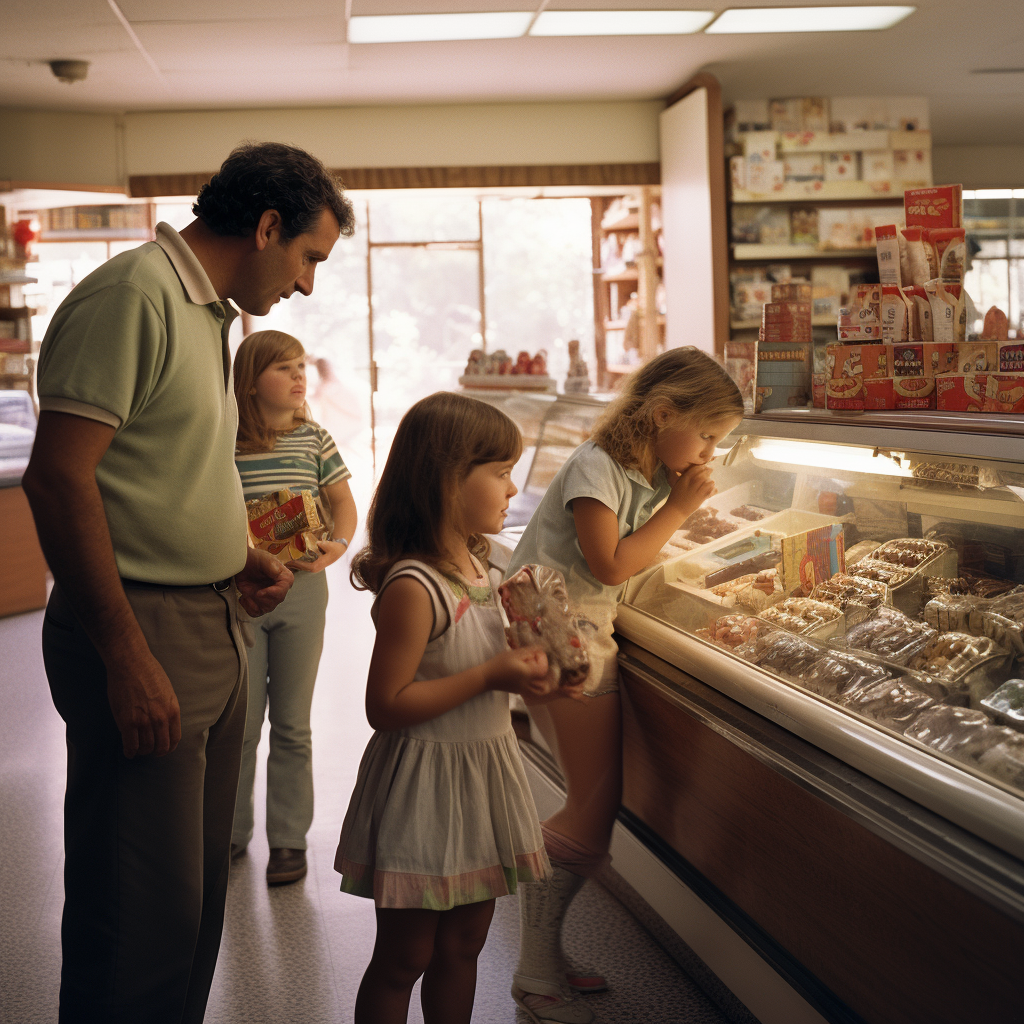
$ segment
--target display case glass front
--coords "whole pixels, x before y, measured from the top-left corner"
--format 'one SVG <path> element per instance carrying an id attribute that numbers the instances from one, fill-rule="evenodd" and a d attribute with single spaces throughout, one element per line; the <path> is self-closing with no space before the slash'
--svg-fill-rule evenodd
<path id="1" fill-rule="evenodd" d="M 669 660 L 1015 854 L 1024 855 L 1024 618 L 1024 446 L 1019 423 L 914 418 L 915 429 L 896 420 L 779 417 L 746 419 L 720 447 L 714 477 L 719 492 L 687 520 L 662 551 L 660 563 L 630 583 L 618 631 Z"/>

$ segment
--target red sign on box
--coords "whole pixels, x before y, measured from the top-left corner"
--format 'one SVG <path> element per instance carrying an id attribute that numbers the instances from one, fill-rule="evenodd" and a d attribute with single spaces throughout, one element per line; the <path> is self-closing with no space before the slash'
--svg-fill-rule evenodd
<path id="1" fill-rule="evenodd" d="M 956 411 L 1018 414 L 1024 412 L 1024 376 L 1019 375 L 990 373 L 986 374 L 948 375 L 936 379 L 936 400 L 938 410 Z"/>
<path id="2" fill-rule="evenodd" d="M 961 185 L 947 185 L 927 188 L 909 189 L 904 192 L 905 219 L 907 227 L 938 228 L 953 228 L 962 226 L 962 211 L 963 205 Z"/>

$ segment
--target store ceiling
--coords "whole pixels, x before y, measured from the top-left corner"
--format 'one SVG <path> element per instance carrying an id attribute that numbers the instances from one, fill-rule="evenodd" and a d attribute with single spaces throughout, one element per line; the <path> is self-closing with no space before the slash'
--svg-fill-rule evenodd
<path id="1" fill-rule="evenodd" d="M 109 0 L 1 0 L 0 15 L 0 105 L 81 112 L 453 102 L 642 99 L 665 97 L 699 70 L 710 70 L 721 80 L 726 98 L 773 95 L 928 95 L 931 99 L 935 141 L 940 144 L 1018 144 L 1024 137 L 1024 73 L 973 74 L 974 69 L 1024 67 L 1019 28 L 1019 0 L 916 0 L 918 11 L 892 29 L 881 32 L 821 34 L 583 38 L 536 38 L 457 42 L 345 45 L 345 0 L 176 0 L 116 0 L 128 24 L 122 24 Z M 352 15 L 526 9 L 530 0 L 350 0 Z M 658 0 L 550 0 L 552 9 L 680 8 L 721 10 L 728 6 L 761 6 L 750 2 L 674 3 Z M 70 85 L 58 82 L 45 62 L 61 57 L 91 61 L 87 80 Z"/>

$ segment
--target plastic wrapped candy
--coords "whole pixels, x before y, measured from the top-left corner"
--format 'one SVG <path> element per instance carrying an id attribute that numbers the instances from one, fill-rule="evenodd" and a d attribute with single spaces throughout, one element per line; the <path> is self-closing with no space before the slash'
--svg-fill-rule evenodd
<path id="1" fill-rule="evenodd" d="M 333 531 L 333 524 L 329 508 L 309 490 L 292 491 L 286 488 L 246 502 L 250 543 L 253 547 L 268 551 L 283 561 L 315 561 L 321 554 L 317 541 L 330 539 Z"/>
<path id="2" fill-rule="evenodd" d="M 530 564 L 523 567 L 499 587 L 499 594 L 509 622 L 506 633 L 509 644 L 513 649 L 535 646 L 545 650 L 551 670 L 557 670 L 559 686 L 575 686 L 587 678 L 590 666 L 586 643 L 581 629 L 582 620 L 571 610 L 563 577 L 558 571 L 549 567 Z"/>

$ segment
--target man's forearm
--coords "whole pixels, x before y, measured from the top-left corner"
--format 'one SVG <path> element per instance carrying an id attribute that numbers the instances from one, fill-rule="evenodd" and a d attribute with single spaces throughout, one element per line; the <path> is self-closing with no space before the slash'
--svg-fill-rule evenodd
<path id="1" fill-rule="evenodd" d="M 107 664 L 131 658 L 137 653 L 148 652 L 148 646 L 121 585 L 101 496 L 94 476 L 64 471 L 57 467 L 40 467 L 35 465 L 26 474 L 23 485 L 31 507 L 42 549 L 56 581 L 68 598 L 85 630 Z"/>

